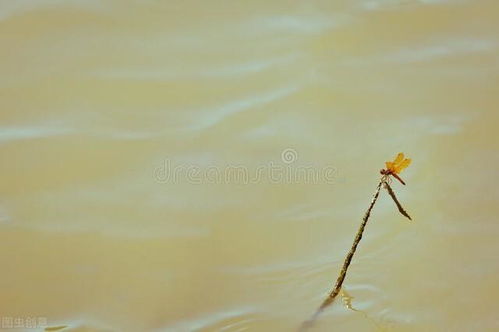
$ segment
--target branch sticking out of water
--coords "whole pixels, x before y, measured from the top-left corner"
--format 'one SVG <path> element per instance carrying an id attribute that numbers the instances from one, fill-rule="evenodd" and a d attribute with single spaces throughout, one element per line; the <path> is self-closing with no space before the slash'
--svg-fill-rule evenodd
<path id="1" fill-rule="evenodd" d="M 397 206 L 399 212 L 410 220 L 412 220 L 408 213 L 407 213 L 398 200 L 393 190 L 386 180 L 384 183 L 385 190 L 386 188 L 389 194 L 392 198 Z"/>
<path id="2" fill-rule="evenodd" d="M 304 322 L 300 328 L 300 331 L 305 331 L 313 325 L 322 311 L 333 302 L 340 292 L 343 283 L 352 259 L 361 240 L 372 210 L 379 196 L 380 191 L 383 186 L 395 202 L 399 210 L 403 215 L 412 220 L 400 203 L 388 183 L 389 175 L 383 175 L 380 180 L 377 186 L 370 204 L 364 215 L 363 220 L 354 239 L 352 246 L 347 255 L 344 261 L 342 268 L 334 286 L 328 297 L 323 302 L 310 319 Z"/>

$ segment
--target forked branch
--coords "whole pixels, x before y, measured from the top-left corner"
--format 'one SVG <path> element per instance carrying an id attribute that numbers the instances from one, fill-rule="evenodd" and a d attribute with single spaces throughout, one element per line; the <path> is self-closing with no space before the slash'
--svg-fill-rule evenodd
<path id="1" fill-rule="evenodd" d="M 363 220 L 358 230 L 351 247 L 345 259 L 340 273 L 332 290 L 327 297 L 309 320 L 305 321 L 300 328 L 300 331 L 304 331 L 313 325 L 317 318 L 323 310 L 333 302 L 340 292 L 341 288 L 346 276 L 347 272 L 357 248 L 361 240 L 372 210 L 379 196 L 382 186 L 386 189 L 396 204 L 399 212 L 411 220 L 411 218 L 399 202 L 393 190 L 388 183 L 388 175 L 383 175 L 378 184 L 370 204 L 364 215 Z"/>

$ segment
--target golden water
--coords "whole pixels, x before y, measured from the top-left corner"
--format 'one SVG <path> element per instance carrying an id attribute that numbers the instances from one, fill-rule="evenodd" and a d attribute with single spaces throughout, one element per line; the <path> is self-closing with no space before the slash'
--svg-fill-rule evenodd
<path id="1" fill-rule="evenodd" d="M 0 292 L 0 317 L 45 317 L 49 326 L 68 325 L 67 331 L 293 331 L 312 314 L 331 288 L 373 192 L 384 162 L 403 150 L 414 162 L 402 175 L 408 185 L 392 184 L 414 222 L 404 220 L 386 193 L 382 193 L 343 286 L 352 298 L 338 301 L 321 316 L 314 331 L 498 331 L 498 187 L 495 182 L 498 166 L 499 3 L 495 1 L 381 0 L 360 1 L 123 1 L 1 0 L 0 5 Z M 271 166 L 289 174 L 308 167 L 319 179 L 268 176 Z M 240 171 L 251 177 L 250 182 L 236 177 Z"/>

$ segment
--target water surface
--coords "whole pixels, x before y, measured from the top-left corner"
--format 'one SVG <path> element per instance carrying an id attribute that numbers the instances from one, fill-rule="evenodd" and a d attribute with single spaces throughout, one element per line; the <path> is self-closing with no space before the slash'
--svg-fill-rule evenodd
<path id="1" fill-rule="evenodd" d="M 375 208 L 344 285 L 355 312 L 339 301 L 322 315 L 314 331 L 490 331 L 499 329 L 497 294 L 499 235 L 496 176 L 498 163 L 499 4 L 495 1 L 380 0 L 364 1 L 254 1 L 245 3 L 230 1 L 108 1 L 0 1 L 0 262 L 1 317 L 45 317 L 49 326 L 67 325 L 66 331 L 292 331 L 311 315 L 332 286 L 377 183 L 381 166 L 401 150 L 415 160 L 403 175 L 408 186 L 393 185 L 414 222 L 405 221 L 385 192 Z M 284 173 L 269 175 L 272 167 Z"/>

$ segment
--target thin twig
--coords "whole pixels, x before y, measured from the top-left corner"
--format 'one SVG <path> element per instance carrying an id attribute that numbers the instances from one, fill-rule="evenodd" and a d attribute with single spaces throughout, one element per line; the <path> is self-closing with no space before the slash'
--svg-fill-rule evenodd
<path id="1" fill-rule="evenodd" d="M 408 213 L 407 213 L 398 200 L 394 192 L 391 187 L 386 180 L 384 183 L 384 186 L 387 190 L 389 194 L 392 198 L 397 206 L 399 212 L 410 220 L 412 220 Z"/>
<path id="2" fill-rule="evenodd" d="M 333 289 L 328 296 L 310 319 L 303 323 L 303 324 L 299 330 L 303 331 L 312 326 L 319 315 L 324 309 L 332 303 L 340 292 L 343 282 L 346 276 L 347 271 L 358 245 L 362 238 L 363 233 L 372 210 L 379 196 L 380 191 L 382 186 L 386 181 L 387 176 L 385 174 L 381 179 L 377 187 L 370 204 L 364 215 L 363 220 L 359 228 L 355 238 L 353 242 L 352 246 L 345 259 L 339 277 L 338 277 Z"/>

